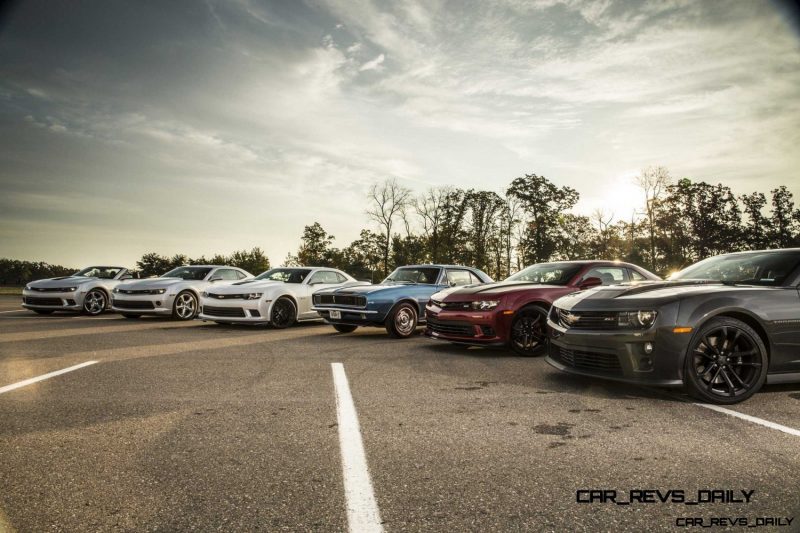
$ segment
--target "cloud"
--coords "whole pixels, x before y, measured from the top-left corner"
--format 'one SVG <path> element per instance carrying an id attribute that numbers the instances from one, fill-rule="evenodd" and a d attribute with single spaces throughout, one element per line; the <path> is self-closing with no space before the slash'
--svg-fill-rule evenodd
<path id="1" fill-rule="evenodd" d="M 385 55 L 382 53 L 373 59 L 363 64 L 359 69 L 361 71 L 378 70 L 382 70 L 382 65 L 385 59 Z"/>

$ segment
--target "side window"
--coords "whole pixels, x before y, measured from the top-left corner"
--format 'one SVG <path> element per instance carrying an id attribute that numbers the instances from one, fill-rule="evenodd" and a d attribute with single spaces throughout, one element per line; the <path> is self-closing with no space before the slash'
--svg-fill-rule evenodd
<path id="1" fill-rule="evenodd" d="M 628 269 L 629 274 L 632 282 L 646 281 L 644 280 L 648 279 L 637 271 L 632 269 Z"/>
<path id="2" fill-rule="evenodd" d="M 469 272 L 471 280 L 471 284 L 479 284 L 483 283 L 481 279 L 475 274 L 471 272 Z"/>
<path id="3" fill-rule="evenodd" d="M 447 270 L 447 281 L 450 286 L 457 286 L 468 285 L 472 283 L 472 279 L 469 271 L 463 270 Z"/>
<path id="4" fill-rule="evenodd" d="M 235 281 L 240 279 L 237 274 L 237 271 L 230 269 L 220 269 L 211 277 L 220 277 L 224 280 L 229 281 Z"/>
<path id="5" fill-rule="evenodd" d="M 336 275 L 338 283 L 345 283 L 347 280 L 347 278 L 341 274 L 340 273 L 336 273 Z"/>
<path id="6" fill-rule="evenodd" d="M 627 279 L 625 269 L 621 267 L 599 267 L 591 270 L 583 276 L 583 280 L 592 277 L 596 277 L 601 279 L 603 285 L 612 285 L 622 283 L 628 280 Z"/>
<path id="7" fill-rule="evenodd" d="M 338 275 L 334 272 L 330 271 L 318 271 L 309 279 L 309 284 L 334 284 L 339 283 L 338 279 Z"/>

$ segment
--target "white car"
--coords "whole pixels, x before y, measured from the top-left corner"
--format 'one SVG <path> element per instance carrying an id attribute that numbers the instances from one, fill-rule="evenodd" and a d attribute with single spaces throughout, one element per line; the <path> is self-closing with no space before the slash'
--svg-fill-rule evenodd
<path id="1" fill-rule="evenodd" d="M 91 266 L 81 270 L 70 276 L 52 278 L 35 281 L 27 284 L 23 290 L 23 307 L 34 311 L 40 314 L 49 314 L 55 311 L 64 311 L 81 312 L 93 316 L 98 315 L 109 308 L 111 291 L 122 281 L 133 277 L 127 268 L 116 266 Z"/>
<path id="2" fill-rule="evenodd" d="M 286 267 L 270 269 L 253 279 L 218 287 L 209 287 L 202 293 L 200 319 L 221 323 L 237 323 L 270 324 L 277 328 L 285 328 L 299 321 L 320 320 L 319 314 L 311 309 L 313 293 L 318 290 L 354 285 L 369 284 L 356 280 L 346 273 L 336 269 L 325 267 Z"/>
<path id="3" fill-rule="evenodd" d="M 218 284 L 222 285 L 253 277 L 249 273 L 239 268 L 216 265 L 179 266 L 159 277 L 129 282 L 121 284 L 113 290 L 112 309 L 127 318 L 137 318 L 144 314 L 155 315 L 169 315 L 178 320 L 192 320 L 197 314 L 200 293 L 210 286 Z"/>

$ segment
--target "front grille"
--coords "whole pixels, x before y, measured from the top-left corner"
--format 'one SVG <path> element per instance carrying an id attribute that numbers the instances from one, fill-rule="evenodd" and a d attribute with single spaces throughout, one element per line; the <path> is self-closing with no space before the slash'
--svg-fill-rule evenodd
<path id="1" fill-rule="evenodd" d="M 242 299 L 244 298 L 244 294 L 223 294 L 207 293 L 208 298 L 219 299 Z"/>
<path id="2" fill-rule="evenodd" d="M 24 303 L 32 305 L 55 306 L 63 306 L 62 300 L 58 298 L 53 298 L 35 297 L 25 296 L 24 299 Z"/>
<path id="3" fill-rule="evenodd" d="M 325 294 L 321 295 L 315 295 L 313 298 L 315 305 L 319 304 L 326 305 L 337 305 L 362 308 L 366 307 L 367 300 L 365 296 L 330 294 Z"/>
<path id="4" fill-rule="evenodd" d="M 431 331 L 440 334 L 449 336 L 470 337 L 474 337 L 474 329 L 472 324 L 466 322 L 452 321 L 440 321 L 435 319 L 427 318 L 427 328 Z"/>
<path id="5" fill-rule="evenodd" d="M 443 310 L 471 310 L 471 301 L 463 302 L 449 302 L 433 300 L 432 301 L 433 304 L 438 306 Z"/>
<path id="6" fill-rule="evenodd" d="M 554 309 L 558 323 L 563 327 L 568 328 L 594 330 L 614 330 L 621 329 L 619 325 L 619 312 L 597 311 L 584 311 L 578 312 L 559 309 Z"/>
<path id="7" fill-rule="evenodd" d="M 205 305 L 203 308 L 203 314 L 210 316 L 229 317 L 246 317 L 244 310 L 242 308 L 238 308 L 218 307 Z"/>
<path id="8" fill-rule="evenodd" d="M 31 287 L 29 290 L 37 292 L 74 292 L 65 287 L 49 288 L 43 288 Z"/>
<path id="9" fill-rule="evenodd" d="M 127 289 L 120 289 L 118 288 L 116 292 L 121 294 L 132 295 L 142 295 L 159 294 L 163 294 L 162 289 L 143 289 L 139 290 Z"/>
<path id="10" fill-rule="evenodd" d="M 550 356 L 565 365 L 573 368 L 611 374 L 622 374 L 622 368 L 616 354 L 566 348 L 550 343 Z"/>
<path id="11" fill-rule="evenodd" d="M 154 305 L 153 302 L 149 301 L 125 300 L 115 299 L 113 301 L 113 306 L 117 308 L 126 309 L 154 309 Z"/>

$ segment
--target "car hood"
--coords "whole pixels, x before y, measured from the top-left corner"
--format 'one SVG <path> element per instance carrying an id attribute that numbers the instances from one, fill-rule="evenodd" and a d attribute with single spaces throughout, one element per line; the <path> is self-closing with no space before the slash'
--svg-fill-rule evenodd
<path id="1" fill-rule="evenodd" d="M 688 297 L 759 291 L 771 291 L 780 289 L 771 287 L 724 284 L 720 282 L 696 280 L 692 281 L 659 281 L 599 287 L 565 296 L 556 301 L 555 305 L 560 308 L 567 309 L 599 309 L 604 307 L 621 308 L 632 306 L 653 305 L 660 305 Z"/>
<path id="2" fill-rule="evenodd" d="M 401 291 L 410 287 L 429 287 L 434 290 L 438 287 L 434 285 L 420 284 L 396 283 L 388 282 L 390 283 L 358 285 L 349 285 L 334 289 L 326 290 L 320 290 L 315 294 L 328 294 L 330 293 L 354 295 L 369 295 L 384 292 Z"/>
<path id="3" fill-rule="evenodd" d="M 216 294 L 240 294 L 282 285 L 286 284 L 282 281 L 270 280 L 243 280 L 229 284 L 222 285 L 215 284 L 207 289 L 207 291 Z M 295 286 L 300 284 L 291 284 Z"/>
<path id="4" fill-rule="evenodd" d="M 437 297 L 444 295 L 444 301 L 465 301 L 470 300 L 477 296 L 483 297 L 500 296 L 521 292 L 536 291 L 541 291 L 545 292 L 562 290 L 564 286 L 549 285 L 529 282 L 515 282 L 498 282 L 449 288 L 437 293 Z"/>
<path id="5" fill-rule="evenodd" d="M 120 289 L 131 290 L 144 290 L 165 288 L 185 282 L 188 283 L 199 282 L 196 280 L 185 280 L 181 278 L 168 278 L 160 277 L 158 278 L 152 278 L 124 283 L 118 286 Z"/>
<path id="6" fill-rule="evenodd" d="M 38 288 L 56 288 L 77 286 L 99 280 L 99 278 L 94 277 L 76 276 L 65 276 L 63 277 L 58 277 L 40 280 L 35 281 L 27 284 L 27 286 Z"/>

